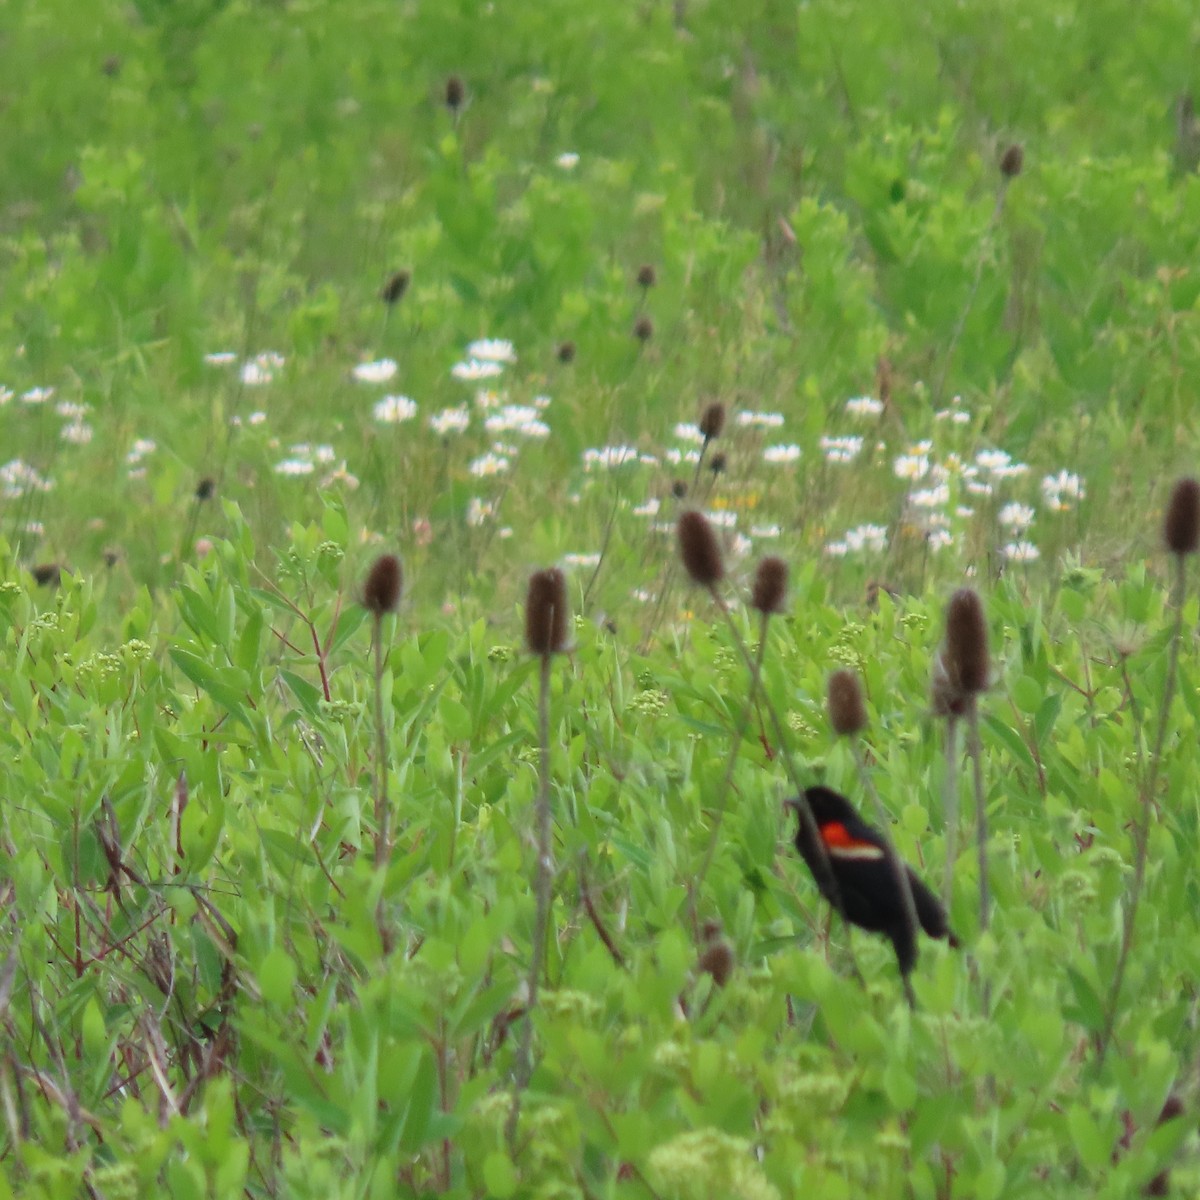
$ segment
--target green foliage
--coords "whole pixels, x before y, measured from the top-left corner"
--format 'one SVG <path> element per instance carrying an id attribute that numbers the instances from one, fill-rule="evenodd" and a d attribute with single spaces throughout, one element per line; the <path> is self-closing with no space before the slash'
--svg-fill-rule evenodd
<path id="1" fill-rule="evenodd" d="M 1200 344 L 1200 148 L 1191 3 L 1052 0 L 888 6 L 856 0 L 509 5 L 137 0 L 7 2 L 0 99 L 0 607 L 0 1196 L 638 1197 L 1127 1197 L 1169 1165 L 1179 1195 L 1200 1190 L 1196 1113 L 1198 947 L 1196 599 L 1186 600 L 1176 702 L 1161 712 L 1174 622 L 1152 515 L 1171 476 L 1194 468 Z M 968 577 L 985 598 L 996 680 L 980 703 L 994 916 L 981 935 L 967 795 L 949 914 L 965 948 L 925 943 L 907 1008 L 887 943 L 856 935 L 853 958 L 788 840 L 786 752 L 804 774 L 858 795 L 854 757 L 828 737 L 821 698 L 833 667 L 859 672 L 871 721 L 869 756 L 899 852 L 934 884 L 946 866 L 943 729 L 928 711 L 944 596 Z M 792 614 L 767 626 L 762 689 L 788 736 L 756 705 L 729 765 L 750 684 L 741 648 L 709 597 L 683 588 L 670 536 L 679 491 L 721 523 L 734 602 L 758 552 L 778 550 L 792 565 Z M 527 1013 L 538 773 L 536 668 L 522 653 L 518 599 L 533 565 L 569 567 L 575 646 L 551 675 L 555 890 L 538 1007 Z M 380 546 L 404 555 L 405 603 L 384 621 L 383 724 L 396 846 L 385 867 L 374 867 L 375 675 L 360 579 Z M 1167 721 L 1136 935 L 1115 1011 L 1111 1006 L 1158 720 Z M 533 1020 L 535 1063 L 515 1140 L 506 1137 L 520 1029 Z M 724 988 L 699 963 L 703 922 L 718 921 L 736 964 Z M 715 399 L 731 419 L 701 460 L 686 427 Z M 412 273 L 403 296 L 385 306 L 378 289 L 398 267 Z M 1012 142 L 1024 147 L 1023 173 L 1005 181 L 997 163 Z M 752 646 L 764 632 L 733 602 L 733 624 Z M 461 108 L 444 104 L 450 74 L 466 84 Z M 1184 1118 L 1157 1123 L 1172 1094 Z"/>

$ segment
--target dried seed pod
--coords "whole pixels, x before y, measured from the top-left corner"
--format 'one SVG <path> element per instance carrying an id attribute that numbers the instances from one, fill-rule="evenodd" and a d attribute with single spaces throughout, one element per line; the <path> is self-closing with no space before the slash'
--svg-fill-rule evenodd
<path id="1" fill-rule="evenodd" d="M 405 295 L 411 280 L 411 274 L 406 268 L 395 271 L 390 275 L 380 291 L 380 297 L 384 303 L 390 306 L 398 302 Z"/>
<path id="2" fill-rule="evenodd" d="M 210 477 L 204 477 L 199 482 L 195 490 L 195 500 L 202 502 L 211 499 L 215 493 L 216 482 Z"/>
<path id="3" fill-rule="evenodd" d="M 453 112 L 457 112 L 464 102 L 466 91 L 464 81 L 457 75 L 451 75 L 446 81 L 444 98 L 446 106 Z"/>
<path id="4" fill-rule="evenodd" d="M 526 645 L 531 653 L 542 656 L 565 652 L 568 648 L 568 615 L 566 582 L 563 572 L 556 567 L 534 572 L 529 579 L 525 610 Z"/>
<path id="5" fill-rule="evenodd" d="M 638 317 L 634 325 L 633 330 L 634 336 L 640 341 L 644 343 L 649 341 L 653 337 L 654 329 L 654 325 L 652 319 L 647 315 L 643 315 Z"/>
<path id="6" fill-rule="evenodd" d="M 954 593 L 948 605 L 946 619 L 945 665 L 951 685 L 967 695 L 985 691 L 988 684 L 988 636 L 982 603 L 974 589 L 964 588 Z"/>
<path id="7" fill-rule="evenodd" d="M 363 605 L 378 618 L 397 609 L 402 595 L 403 587 L 403 571 L 401 562 L 398 556 L 386 553 L 376 559 L 365 581 L 363 593 Z"/>
<path id="8" fill-rule="evenodd" d="M 766 556 L 760 561 L 756 570 L 750 606 L 765 615 L 784 613 L 785 609 L 789 569 L 786 562 L 777 556 Z"/>
<path id="9" fill-rule="evenodd" d="M 713 587 L 724 578 L 724 567 L 722 553 L 713 528 L 705 516 L 697 510 L 688 510 L 681 514 L 677 523 L 677 535 L 682 562 L 693 582 L 704 587 Z"/>
<path id="10" fill-rule="evenodd" d="M 1200 545 L 1200 483 L 1191 478 L 1183 478 L 1176 483 L 1171 494 L 1164 521 L 1164 539 L 1170 552 L 1180 556 L 1194 553 Z"/>
<path id="11" fill-rule="evenodd" d="M 557 351 L 557 357 L 560 362 L 566 364 L 572 363 L 576 355 L 576 346 L 574 342 L 570 340 L 565 340 L 559 344 Z"/>
<path id="12" fill-rule="evenodd" d="M 727 455 L 723 452 L 718 452 L 712 456 L 709 462 L 709 469 L 714 475 L 724 473 L 727 469 Z"/>
<path id="13" fill-rule="evenodd" d="M 1008 180 L 1019 176 L 1023 167 L 1024 153 L 1021 144 L 1013 143 L 1004 150 L 999 161 L 999 166 L 1002 176 Z"/>
<path id="14" fill-rule="evenodd" d="M 719 937 L 710 942 L 699 958 L 697 964 L 701 971 L 711 976 L 716 986 L 724 988 L 731 978 L 736 964 L 733 950 L 727 941 Z"/>
<path id="15" fill-rule="evenodd" d="M 701 417 L 698 428 L 704 439 L 708 441 L 719 437 L 725 425 L 726 413 L 724 404 L 717 402 L 711 402 L 705 409 Z"/>
<path id="16" fill-rule="evenodd" d="M 857 734 L 866 729 L 868 721 L 865 705 L 858 677 L 851 669 L 839 669 L 830 675 L 827 685 L 827 709 L 831 725 L 838 736 L 849 736 Z"/>
<path id="17" fill-rule="evenodd" d="M 655 285 L 656 281 L 656 272 L 654 267 L 649 264 L 642 264 L 637 272 L 636 281 L 638 285 L 645 290 Z"/>

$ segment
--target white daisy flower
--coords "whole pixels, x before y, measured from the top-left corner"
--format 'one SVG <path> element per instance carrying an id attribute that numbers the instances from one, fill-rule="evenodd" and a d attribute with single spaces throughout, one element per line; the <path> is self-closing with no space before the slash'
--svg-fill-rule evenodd
<path id="1" fill-rule="evenodd" d="M 692 423 L 678 423 L 674 428 L 674 435 L 678 440 L 699 444 L 703 443 L 705 439 L 698 426 Z"/>
<path id="2" fill-rule="evenodd" d="M 55 390 L 53 387 L 36 387 L 23 392 L 20 397 L 21 402 L 30 405 L 39 405 L 44 403 L 53 397 Z"/>
<path id="3" fill-rule="evenodd" d="M 75 420 L 63 426 L 60 432 L 61 440 L 76 445 L 84 445 L 89 443 L 93 436 L 93 428 L 81 420 Z"/>
<path id="4" fill-rule="evenodd" d="M 563 556 L 564 565 L 578 568 L 582 567 L 593 568 L 600 563 L 600 553 L 568 553 Z"/>
<path id="5" fill-rule="evenodd" d="M 929 470 L 930 463 L 926 454 L 911 454 L 898 456 L 894 461 L 893 467 L 895 475 L 901 479 L 918 480 L 924 477 Z"/>
<path id="6" fill-rule="evenodd" d="M 566 171 L 571 171 L 577 166 L 580 160 L 579 154 L 574 152 L 562 152 L 555 160 L 558 167 Z"/>
<path id="7" fill-rule="evenodd" d="M 464 362 L 459 362 L 452 367 L 451 373 L 454 378 L 467 382 L 474 382 L 499 376 L 503 371 L 503 366 L 499 363 L 471 359 Z"/>
<path id="8" fill-rule="evenodd" d="M 510 466 L 510 461 L 507 457 L 490 452 L 473 459 L 468 465 L 469 473 L 477 477 L 485 477 L 495 475 L 507 471 Z"/>
<path id="9" fill-rule="evenodd" d="M 766 447 L 763 452 L 763 461 L 769 464 L 779 465 L 797 462 L 801 456 L 801 448 L 794 444 L 781 444 Z"/>
<path id="10" fill-rule="evenodd" d="M 227 365 L 236 361 L 237 355 L 234 351 L 219 351 L 206 353 L 203 357 L 204 362 L 210 365 Z"/>
<path id="11" fill-rule="evenodd" d="M 939 507 L 949 502 L 950 494 L 948 485 L 943 483 L 933 488 L 915 491 L 909 497 L 910 502 L 917 507 L 926 509 Z"/>
<path id="12" fill-rule="evenodd" d="M 626 445 L 619 445 L 585 449 L 583 456 L 584 468 L 590 470 L 597 467 L 606 469 L 640 461 L 639 451 L 634 447 Z"/>
<path id="13" fill-rule="evenodd" d="M 481 339 L 471 342 L 467 349 L 467 358 L 479 361 L 506 364 L 516 363 L 517 359 L 512 343 L 508 340 L 498 339 Z"/>
<path id="14" fill-rule="evenodd" d="M 402 395 L 387 395 L 373 406 L 373 415 L 376 421 L 384 423 L 399 423 L 407 421 L 415 417 L 419 406 L 409 397 Z"/>
<path id="15" fill-rule="evenodd" d="M 470 413 L 465 405 L 454 408 L 447 408 L 431 416 L 428 421 L 430 428 L 440 436 L 447 436 L 452 433 L 462 433 L 467 429 L 470 421 Z"/>
<path id="16" fill-rule="evenodd" d="M 658 498 L 652 497 L 643 504 L 636 507 L 632 510 L 634 515 L 652 518 L 657 516 L 661 506 Z"/>
<path id="17" fill-rule="evenodd" d="M 1032 507 L 1018 502 L 1013 502 L 1003 506 L 998 513 L 998 520 L 1001 525 L 1017 531 L 1023 531 L 1032 524 L 1037 511 Z"/>
<path id="18" fill-rule="evenodd" d="M 472 496 L 468 504 L 466 519 L 469 526 L 476 527 L 482 525 L 486 520 L 494 516 L 495 510 L 495 502 L 484 501 L 477 497 Z"/>
<path id="19" fill-rule="evenodd" d="M 862 417 L 876 416 L 883 412 L 884 406 L 883 401 L 867 396 L 850 398 L 846 403 L 845 410 L 851 416 Z"/>
<path id="20" fill-rule="evenodd" d="M 398 369 L 397 364 L 394 360 L 387 358 L 357 364 L 352 371 L 353 376 L 357 381 L 372 384 L 386 383 L 394 377 Z"/>
<path id="21" fill-rule="evenodd" d="M 784 423 L 784 417 L 782 413 L 772 412 L 740 411 L 735 415 L 735 423 L 740 426 L 745 427 L 776 428 L 781 427 Z"/>
<path id="22" fill-rule="evenodd" d="M 14 393 L 11 389 L 0 385 L 0 408 L 6 405 L 13 399 Z"/>
<path id="23" fill-rule="evenodd" d="M 1021 540 L 1004 545 L 1002 552 L 1003 556 L 1010 561 L 1019 562 L 1031 562 L 1037 560 L 1040 556 L 1040 552 L 1037 546 L 1025 540 Z"/>
<path id="24" fill-rule="evenodd" d="M 289 457 L 277 463 L 274 469 L 276 473 L 286 476 L 295 477 L 312 474 L 315 469 L 314 463 L 309 458 Z"/>

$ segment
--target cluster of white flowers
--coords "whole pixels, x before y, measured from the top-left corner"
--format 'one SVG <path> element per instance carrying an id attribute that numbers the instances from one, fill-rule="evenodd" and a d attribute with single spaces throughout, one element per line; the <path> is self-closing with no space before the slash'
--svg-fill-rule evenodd
<path id="1" fill-rule="evenodd" d="M 544 438 L 550 434 L 550 428 L 540 417 L 539 411 L 536 407 L 507 404 L 485 419 L 485 428 L 492 433 L 513 432 L 525 437 Z"/>
<path id="2" fill-rule="evenodd" d="M 827 543 L 825 550 L 828 555 L 835 557 L 843 557 L 849 554 L 865 551 L 872 553 L 879 553 L 886 549 L 888 538 L 888 529 L 884 526 L 873 524 L 862 524 L 847 531 L 841 539 Z"/>
<path id="3" fill-rule="evenodd" d="M 851 463 L 861 454 L 865 440 L 860 436 L 833 436 L 823 435 L 820 439 L 820 447 L 828 461 L 838 463 Z"/>
<path id="4" fill-rule="evenodd" d="M 54 487 L 53 482 L 39 474 L 37 470 L 19 458 L 11 460 L 0 467 L 0 494 L 3 498 L 13 500 L 34 492 L 48 492 Z"/>
<path id="5" fill-rule="evenodd" d="M 248 386 L 260 386 L 271 382 L 275 378 L 275 373 L 285 365 L 285 357 L 274 351 L 263 351 L 242 365 L 240 376 L 242 383 Z"/>
<path id="6" fill-rule="evenodd" d="M 40 405 L 50 400 L 55 393 L 54 387 L 35 387 L 22 393 L 20 397 L 21 402 L 27 405 Z"/>
<path id="7" fill-rule="evenodd" d="M 499 339 L 480 339 L 470 343 L 467 348 L 467 358 L 452 366 L 451 373 L 454 378 L 466 382 L 475 382 L 498 377 L 503 373 L 505 366 L 516 362 L 517 358 L 511 342 Z"/>
<path id="8" fill-rule="evenodd" d="M 794 444 L 782 444 L 765 447 L 762 456 L 764 462 L 773 465 L 783 465 L 798 461 L 801 456 L 801 448 Z"/>
<path id="9" fill-rule="evenodd" d="M 290 446 L 289 456 L 275 465 L 275 472 L 283 476 L 298 477 L 312 474 L 319 465 L 324 466 L 334 462 L 336 457 L 333 447 L 327 444 L 312 445 L 308 443 L 301 443 Z"/>
<path id="10" fill-rule="evenodd" d="M 586 470 L 597 468 L 607 469 L 640 462 L 653 464 L 656 460 L 651 456 L 643 456 L 635 447 L 627 445 L 617 445 L 598 448 L 587 448 L 583 453 L 583 462 Z"/>
<path id="11" fill-rule="evenodd" d="M 468 408 L 464 405 L 453 408 L 446 408 L 431 416 L 428 421 L 430 428 L 437 434 L 444 437 L 454 433 L 462 433 L 467 429 L 470 422 L 470 414 Z"/>
<path id="12" fill-rule="evenodd" d="M 1048 475 L 1042 480 L 1041 489 L 1048 508 L 1052 511 L 1065 511 L 1074 507 L 1078 502 L 1087 496 L 1081 477 L 1064 469 L 1054 475 Z"/>

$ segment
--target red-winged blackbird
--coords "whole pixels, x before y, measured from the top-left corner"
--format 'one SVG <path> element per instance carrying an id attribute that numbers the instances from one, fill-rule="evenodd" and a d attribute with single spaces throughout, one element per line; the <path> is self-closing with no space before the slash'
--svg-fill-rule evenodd
<path id="1" fill-rule="evenodd" d="M 907 976 L 917 960 L 916 933 L 909 928 L 897 877 L 887 857 L 887 844 L 881 834 L 863 821 L 847 799 L 829 788 L 819 786 L 806 789 L 805 795 L 821 837 L 846 918 L 863 929 L 884 934 L 892 941 L 902 975 Z M 949 927 L 944 906 L 909 867 L 905 866 L 918 922 L 925 933 L 934 938 L 946 938 L 953 947 L 960 943 Z M 794 842 L 827 900 L 836 903 L 823 879 L 819 854 L 801 821 Z M 787 805 L 798 810 L 798 802 L 792 798 Z"/>

